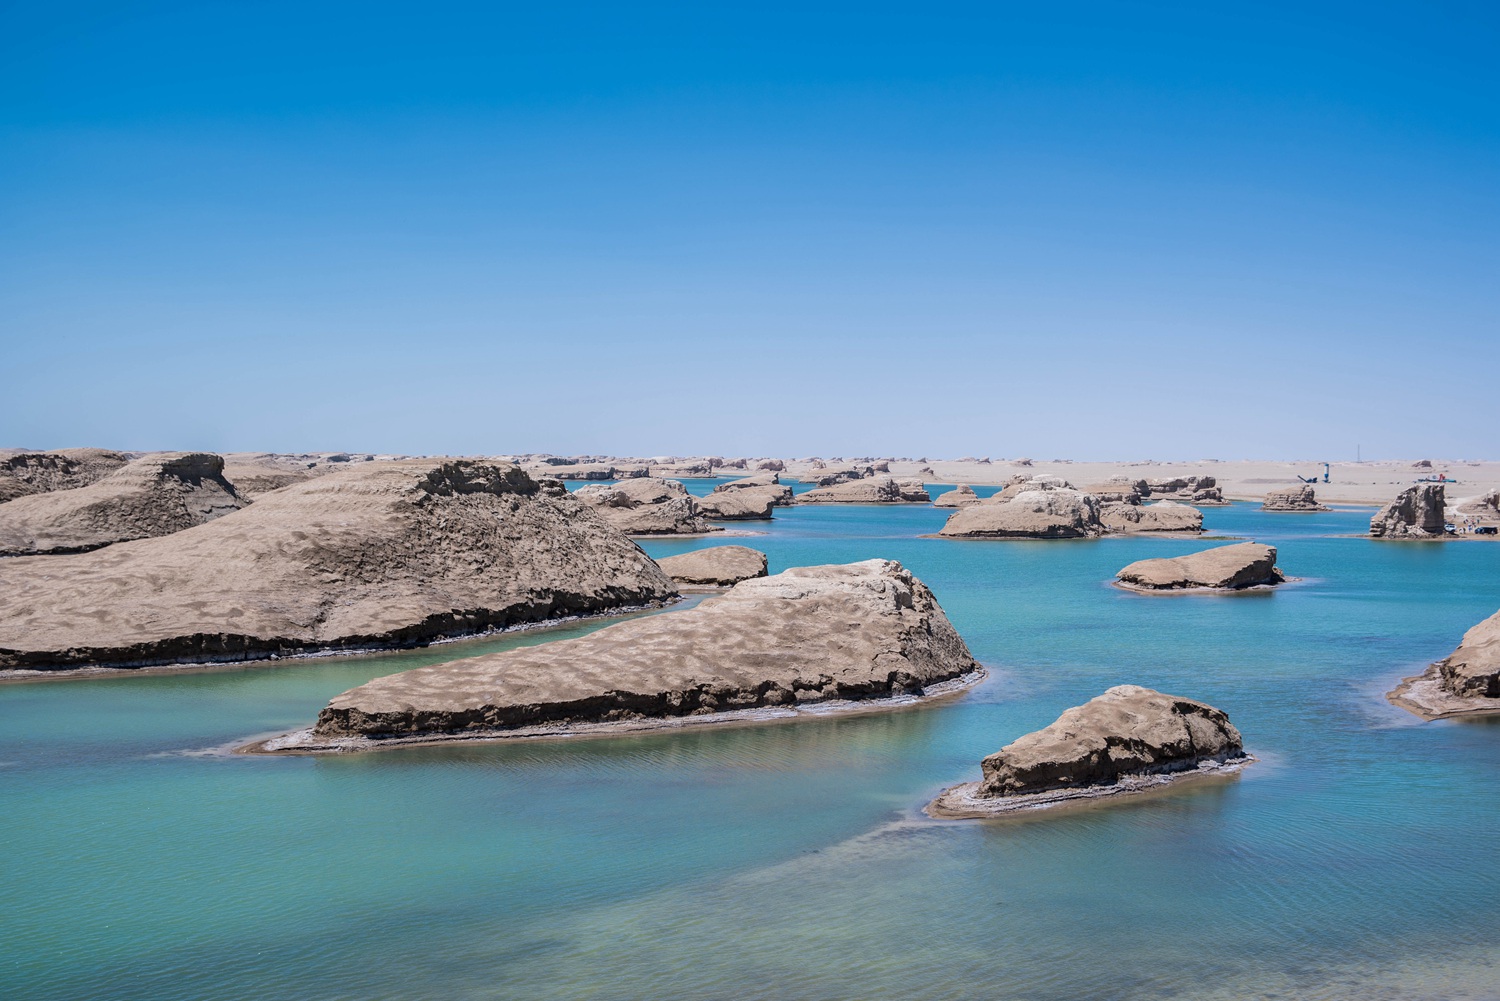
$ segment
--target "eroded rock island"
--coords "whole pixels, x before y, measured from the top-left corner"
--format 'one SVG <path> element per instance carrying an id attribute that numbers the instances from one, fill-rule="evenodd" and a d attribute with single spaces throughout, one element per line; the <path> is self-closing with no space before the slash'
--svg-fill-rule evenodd
<path id="1" fill-rule="evenodd" d="M 134 461 L 83 487 L 30 494 L 0 505 L 0 556 L 83 552 L 124 541 L 165 536 L 237 511 L 248 503 L 223 476 L 224 460 L 218 455 L 203 453 L 157 453 Z"/>
<path id="2" fill-rule="evenodd" d="M 1126 566 L 1117 573 L 1119 585 L 1128 589 L 1143 591 L 1236 591 L 1250 588 L 1275 586 L 1287 579 L 1276 565 L 1277 551 L 1274 547 L 1247 542 L 1222 546 L 1183 556 L 1141 560 Z"/>
<path id="3" fill-rule="evenodd" d="M 1083 705 L 1068 709 L 1051 725 L 1021 737 L 981 761 L 982 780 L 948 788 L 926 807 L 929 815 L 942 818 L 981 818 L 1053 806 L 1067 801 L 1110 796 L 1158 787 L 1184 775 L 1230 775 L 1252 759 L 1244 753 L 1241 735 L 1224 712 L 1204 703 L 1133 685 L 1116 686 Z"/>
<path id="4" fill-rule="evenodd" d="M 730 587 L 744 580 L 767 576 L 768 562 L 766 554 L 752 548 L 731 545 L 706 548 L 657 560 L 658 564 L 676 583 L 699 587 Z"/>
<path id="5" fill-rule="evenodd" d="M 1405 679 L 1387 696 L 1393 703 L 1426 719 L 1500 714 L 1500 611 L 1468 630 L 1454 653 L 1434 664 L 1421 675 Z"/>
<path id="6" fill-rule="evenodd" d="M 637 546 L 567 494 L 556 481 L 540 484 L 515 465 L 464 460 L 364 463 L 271 492 L 242 510 L 171 535 L 117 544 L 81 555 L 16 557 L 0 560 L 0 670 L 123 667 L 252 659 L 318 651 L 407 646 L 521 624 L 660 603 L 677 596 L 675 584 Z"/>
<path id="7" fill-rule="evenodd" d="M 796 568 L 773 576 L 745 581 L 691 609 L 632 619 L 580 637 L 430 666 L 374 680 L 335 697 L 320 714 L 314 729 L 267 742 L 263 750 L 353 749 L 397 738 L 491 737 L 588 732 L 590 728 L 648 727 L 692 720 L 712 722 L 745 715 L 792 716 L 805 707 L 836 700 L 908 702 L 977 680 L 979 667 L 929 589 L 896 561 L 871 560 L 855 564 Z"/>

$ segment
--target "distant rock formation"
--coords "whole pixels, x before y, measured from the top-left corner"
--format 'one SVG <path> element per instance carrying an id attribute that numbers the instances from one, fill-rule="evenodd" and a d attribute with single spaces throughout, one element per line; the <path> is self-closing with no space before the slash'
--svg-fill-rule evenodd
<path id="1" fill-rule="evenodd" d="M 1104 482 L 1084 487 L 1085 491 L 1094 494 L 1101 503 L 1118 503 L 1139 504 L 1150 495 L 1150 488 L 1145 480 L 1119 476 Z"/>
<path id="2" fill-rule="evenodd" d="M 349 464 L 334 473 L 276 491 L 233 514 L 167 536 L 122 543 L 81 555 L 0 559 L 0 669 L 52 669 L 240 660 L 318 651 L 418 645 L 436 639 L 568 616 L 603 613 L 667 600 L 678 592 L 670 580 L 639 548 L 552 482 L 540 485 L 514 465 L 463 460 Z"/>
<path id="3" fill-rule="evenodd" d="M 220 456 L 206 453 L 156 453 L 129 463 L 87 486 L 20 497 L 0 507 L 0 556 L 79 553 L 120 542 L 168 535 L 238 510 L 247 504 L 221 474 L 225 463 Z"/>
<path id="4" fill-rule="evenodd" d="M 755 465 L 758 470 L 766 471 L 781 472 L 785 471 L 785 464 L 783 460 L 777 459 L 765 459 Z"/>
<path id="5" fill-rule="evenodd" d="M 1075 489 L 1058 477 L 1037 477 L 1022 484 L 1012 484 L 993 497 L 959 509 L 948 520 L 939 534 L 948 538 L 989 539 L 1068 539 L 1095 538 L 1104 533 L 1099 504 L 1093 495 Z"/>
<path id="6" fill-rule="evenodd" d="M 1149 788 L 1186 773 L 1229 773 L 1251 760 L 1244 754 L 1242 736 L 1224 712 L 1204 703 L 1133 685 L 1120 685 L 1082 705 L 1065 710 L 1053 724 L 1019 738 L 981 761 L 982 781 L 949 788 L 928 806 L 929 814 L 942 817 L 978 817 Z"/>
<path id="7" fill-rule="evenodd" d="M 1147 496 L 1159 499 L 1170 499 L 1186 501 L 1200 505 L 1224 505 L 1228 503 L 1222 496 L 1222 489 L 1217 485 L 1215 476 L 1189 476 L 1145 481 L 1148 488 Z"/>
<path id="8" fill-rule="evenodd" d="M 1203 513 L 1196 508 L 1186 504 L 1166 500 L 1147 505 L 1132 504 L 1124 502 L 1105 503 L 1100 506 L 1100 519 L 1106 531 L 1122 533 L 1150 533 L 1154 532 L 1201 533 L 1203 529 Z"/>
<path id="9" fill-rule="evenodd" d="M 223 456 L 224 463 L 222 474 L 243 500 L 252 501 L 269 492 L 322 475 L 339 467 L 329 464 L 311 463 L 303 458 L 265 453 L 230 453 Z"/>
<path id="10" fill-rule="evenodd" d="M 980 499 L 974 490 L 968 484 L 960 484 L 954 489 L 938 495 L 932 502 L 934 507 L 947 508 L 959 508 L 979 503 Z"/>
<path id="11" fill-rule="evenodd" d="M 0 459 L 0 502 L 6 502 L 22 496 L 78 488 L 94 482 L 125 465 L 130 459 L 120 452 L 93 448 L 76 448 L 45 452 L 22 452 Z"/>
<path id="12" fill-rule="evenodd" d="M 1299 486 L 1270 492 L 1266 495 L 1261 510 L 1271 512 L 1317 512 L 1331 510 L 1316 500 L 1314 486 L 1303 484 Z"/>
<path id="13" fill-rule="evenodd" d="M 622 622 L 578 638 L 454 661 L 377 679 L 335 697 L 320 714 L 311 735 L 267 743 L 266 749 L 302 746 L 361 746 L 347 738 L 429 737 L 436 735 L 492 735 L 603 724 L 650 726 L 672 717 L 703 716 L 753 709 L 789 711 L 800 705 L 834 699 L 863 700 L 917 694 L 977 672 L 978 666 L 929 589 L 895 561 L 871 560 L 850 565 L 797 568 L 771 577 L 748 580 L 694 608 Z"/>
<path id="14" fill-rule="evenodd" d="M 745 580 L 767 576 L 768 561 L 765 553 L 747 547 L 731 545 L 712 547 L 657 560 L 658 564 L 676 583 L 687 585 L 721 587 L 728 587 Z"/>
<path id="15" fill-rule="evenodd" d="M 773 507 L 793 504 L 794 500 L 792 487 L 780 484 L 777 473 L 763 473 L 720 484 L 708 496 L 697 499 L 698 507 L 706 517 L 724 520 L 762 520 L 771 518 Z"/>
<path id="16" fill-rule="evenodd" d="M 1434 664 L 1422 675 L 1406 679 L 1387 697 L 1394 703 L 1426 719 L 1433 719 L 1471 715 L 1488 715 L 1500 713 L 1500 611 L 1467 630 L 1454 653 Z"/>
<path id="17" fill-rule="evenodd" d="M 863 504 L 882 503 L 927 503 L 930 499 L 922 480 L 882 476 L 842 482 L 832 486 L 816 488 L 797 496 L 798 504 L 835 503 Z"/>
<path id="18" fill-rule="evenodd" d="M 1277 550 L 1273 547 L 1248 542 L 1217 547 L 1181 557 L 1147 559 L 1130 564 L 1117 573 L 1121 585 L 1132 589 L 1157 591 L 1191 589 L 1238 590 L 1250 587 L 1271 586 L 1284 582 L 1285 577 L 1276 565 Z"/>
<path id="19" fill-rule="evenodd" d="M 815 482 L 816 487 L 829 487 L 844 483 L 872 477 L 874 473 L 873 466 L 866 466 L 844 467 L 826 470 L 816 477 Z"/>
<path id="20" fill-rule="evenodd" d="M 1370 521 L 1370 535 L 1375 538 L 1396 539 L 1431 539 L 1445 537 L 1445 486 L 1440 483 L 1422 483 L 1407 488 L 1393 501 L 1381 509 Z"/>
<path id="21" fill-rule="evenodd" d="M 701 513 L 697 502 L 680 482 L 651 477 L 627 480 L 612 485 L 592 484 L 579 488 L 574 495 L 578 500 L 591 507 L 609 524 L 629 535 L 698 534 L 722 530 L 707 521 Z"/>

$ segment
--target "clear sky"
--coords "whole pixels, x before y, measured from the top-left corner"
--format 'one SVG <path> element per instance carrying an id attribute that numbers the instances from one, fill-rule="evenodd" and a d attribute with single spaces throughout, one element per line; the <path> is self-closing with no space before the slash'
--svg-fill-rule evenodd
<path id="1" fill-rule="evenodd" d="M 0 1 L 0 445 L 484 453 L 1017 455 L 1116 458 L 1429 456 L 1495 458 L 1500 346 L 1500 6 L 1492 3 L 740 3 L 109 3 Z"/>

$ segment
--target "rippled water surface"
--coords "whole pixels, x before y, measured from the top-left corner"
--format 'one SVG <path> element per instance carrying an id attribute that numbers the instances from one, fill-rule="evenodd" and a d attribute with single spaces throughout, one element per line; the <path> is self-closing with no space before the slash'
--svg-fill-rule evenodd
<path id="1" fill-rule="evenodd" d="M 306 724 L 329 697 L 366 679 L 424 663 L 577 633 L 564 630 L 379 657 L 301 662 L 290 666 L 0 686 L 0 996 L 31 999 L 782 998 L 1500 998 L 1500 879 L 1492 840 L 1500 824 L 1500 724 L 1422 723 L 1383 702 L 1385 689 L 1452 649 L 1465 629 L 1500 607 L 1500 544 L 1381 544 L 1358 538 L 1369 511 L 1274 516 L 1240 505 L 1205 511 L 1210 529 L 1276 544 L 1283 569 L 1302 580 L 1271 595 L 1146 597 L 1109 588 L 1112 572 L 1134 559 L 1194 551 L 1206 542 L 1146 538 L 1054 543 L 965 543 L 928 538 L 946 515 L 930 507 L 792 507 L 741 542 L 767 550 L 773 568 L 878 557 L 899 558 L 932 587 L 991 678 L 958 702 L 885 715 L 589 740 L 416 749 L 332 758 L 224 756 L 211 750 L 249 736 Z M 1130 681 L 1205 700 L 1228 710 L 1261 760 L 1235 781 L 1041 819 L 988 823 L 924 822 L 918 809 L 941 786 L 978 777 L 977 759 L 1112 685 Z M 657 557 L 715 543 L 696 540 L 647 543 Z"/>

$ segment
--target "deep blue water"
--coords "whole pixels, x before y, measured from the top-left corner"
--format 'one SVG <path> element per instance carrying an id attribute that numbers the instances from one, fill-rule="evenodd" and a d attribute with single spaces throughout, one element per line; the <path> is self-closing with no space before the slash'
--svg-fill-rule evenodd
<path id="1" fill-rule="evenodd" d="M 1500 725 L 1420 722 L 1381 698 L 1393 682 L 1452 650 L 1465 629 L 1500 607 L 1500 545 L 1375 543 L 1360 537 L 1368 511 L 1272 516 L 1242 505 L 1204 509 L 1210 529 L 1277 545 L 1282 569 L 1302 580 L 1269 595 L 1136 596 L 1107 586 L 1115 570 L 1140 557 L 1188 552 L 1212 543 L 1144 538 L 1038 543 L 933 540 L 947 513 L 927 507 L 791 507 L 737 542 L 765 549 L 773 567 L 883 557 L 900 559 L 932 587 L 991 678 L 960 701 L 893 714 L 578 741 L 415 749 L 329 759 L 226 756 L 211 750 L 256 734 L 307 724 L 327 698 L 368 678 L 424 663 L 577 633 L 573 630 L 286 666 L 0 686 L 0 996 L 31 999 L 708 998 L 1500 998 L 1500 881 L 1492 838 L 1500 823 Z M 1128 681 L 1204 700 L 1228 711 L 1261 761 L 1236 781 L 1027 821 L 932 823 L 917 811 L 941 786 L 977 777 L 979 758 L 1112 685 Z M 657 557 L 719 541 L 649 541 Z"/>

